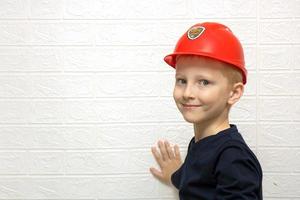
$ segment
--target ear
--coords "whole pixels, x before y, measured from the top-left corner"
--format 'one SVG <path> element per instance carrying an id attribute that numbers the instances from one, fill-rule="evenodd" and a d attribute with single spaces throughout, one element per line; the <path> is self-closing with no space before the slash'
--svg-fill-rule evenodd
<path id="1" fill-rule="evenodd" d="M 234 84 L 231 89 L 230 92 L 228 100 L 228 104 L 232 105 L 236 103 L 241 97 L 242 96 L 244 91 L 244 87 L 243 83 L 239 82 L 239 83 Z"/>

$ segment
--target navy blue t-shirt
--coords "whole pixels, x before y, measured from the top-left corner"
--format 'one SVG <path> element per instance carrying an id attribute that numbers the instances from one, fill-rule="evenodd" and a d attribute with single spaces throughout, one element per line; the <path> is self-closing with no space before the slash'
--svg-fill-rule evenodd
<path id="1" fill-rule="evenodd" d="M 208 136 L 196 142 L 194 136 L 189 143 L 187 155 L 183 164 L 177 171 L 172 174 L 171 179 L 173 184 L 179 191 L 180 200 L 262 200 L 262 181 L 263 173 L 258 159 L 245 142 L 242 136 L 238 131 L 236 125 L 230 123 L 230 128 L 221 131 L 215 135 Z"/>

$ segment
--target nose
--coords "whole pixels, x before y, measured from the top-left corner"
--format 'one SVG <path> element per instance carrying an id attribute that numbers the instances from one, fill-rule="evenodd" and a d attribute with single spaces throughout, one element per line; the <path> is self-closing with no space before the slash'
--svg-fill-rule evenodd
<path id="1" fill-rule="evenodd" d="M 183 94 L 183 98 L 185 99 L 194 98 L 193 85 L 189 84 L 187 84 L 184 90 Z"/>

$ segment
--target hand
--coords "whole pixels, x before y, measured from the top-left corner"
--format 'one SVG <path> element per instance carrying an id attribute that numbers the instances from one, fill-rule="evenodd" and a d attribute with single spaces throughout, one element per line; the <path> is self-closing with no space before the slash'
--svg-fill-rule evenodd
<path id="1" fill-rule="evenodd" d="M 160 171 L 153 167 L 150 168 L 150 172 L 158 179 L 164 183 L 168 185 L 172 185 L 171 178 L 172 174 L 179 169 L 182 164 L 181 157 L 179 149 L 179 146 L 177 145 L 174 146 L 174 153 L 168 141 L 162 142 L 163 141 L 158 141 L 158 146 L 160 150 L 161 154 L 157 151 L 156 147 L 152 147 L 151 149 L 154 156 L 157 162 L 161 169 L 161 171 Z"/>

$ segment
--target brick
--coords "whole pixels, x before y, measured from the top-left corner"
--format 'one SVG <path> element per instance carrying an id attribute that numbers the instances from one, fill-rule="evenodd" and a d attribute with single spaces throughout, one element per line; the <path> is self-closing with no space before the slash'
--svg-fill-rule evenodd
<path id="1" fill-rule="evenodd" d="M 299 95 L 300 93 L 299 87 L 297 87 L 298 80 L 300 80 L 300 74 L 298 73 L 291 72 L 283 73 L 278 73 L 272 72 L 274 73 L 261 73 L 259 76 L 259 90 L 261 95 Z"/>
<path id="2" fill-rule="evenodd" d="M 98 74 L 93 77 L 94 90 L 95 96 L 99 97 L 106 96 L 124 96 L 128 97 L 149 96 L 158 96 L 160 89 L 162 85 L 160 81 L 155 77 L 158 77 L 159 73 L 136 73 L 121 73 L 103 74 Z"/>
<path id="3" fill-rule="evenodd" d="M 290 21 L 264 21 L 260 22 L 260 44 L 283 44 L 300 43 L 300 38 L 298 37 L 300 34 L 300 28 L 299 21 L 296 20 L 292 21 L 288 20 Z"/>
<path id="4" fill-rule="evenodd" d="M 42 123 L 46 122 L 51 123 L 60 123 L 63 119 L 63 107 L 62 101 L 41 101 L 19 100 L 14 100 L 16 101 L 8 100 L 2 100 L 0 103 L 0 107 L 3 112 L 0 115 L 0 122 L 5 123 L 28 123 L 26 122 L 35 123 Z"/>
<path id="5" fill-rule="evenodd" d="M 264 70 L 290 70 L 294 67 L 297 68 L 298 66 L 299 61 L 297 60 L 297 56 L 300 51 L 300 47 L 299 46 L 287 45 L 274 45 L 272 46 L 263 46 L 259 47 L 259 54 L 258 52 L 259 58 L 259 69 Z"/>
<path id="6" fill-rule="evenodd" d="M 258 124 L 258 145 L 261 146 L 266 146 L 279 147 L 283 146 L 288 147 L 296 147 L 298 146 L 298 142 L 300 138 L 299 134 L 300 128 L 299 124 L 295 123 L 284 123 L 280 122 L 274 123 L 262 123 Z"/>
<path id="7" fill-rule="evenodd" d="M 149 124 L 134 124 L 130 125 L 126 124 L 119 124 L 115 126 L 107 125 L 71 125 L 67 126 L 59 125 L 38 125 L 36 126 L 32 125 L 26 126 L 22 125 L 16 126 L 7 126 L 0 127 L 0 144 L 3 149 L 14 149 L 18 148 L 27 149 L 70 149 L 112 149 L 126 148 L 130 149 L 137 148 L 149 148 L 154 145 L 158 145 L 155 143 L 160 139 L 167 139 L 172 143 L 179 144 L 182 149 L 187 148 L 188 143 L 193 135 L 193 128 L 187 123 L 182 124 L 172 123 L 166 123 L 162 126 L 151 123 Z M 139 143 L 134 141 L 139 137 Z"/>
<path id="8" fill-rule="evenodd" d="M 264 196 L 275 197 L 282 197 L 280 196 L 286 197 L 290 197 L 299 196 L 298 184 L 300 180 L 300 176 L 296 174 L 280 174 L 274 173 L 276 174 L 271 173 L 273 174 L 265 174 L 264 177 L 263 187 L 264 189 Z"/>
<path id="9" fill-rule="evenodd" d="M 46 48 L 34 47 L 30 48 L 26 47 L 2 47 L 0 50 L 0 57 L 1 61 L 0 66 L 0 71 L 15 72 L 25 71 L 28 72 L 36 71 L 45 72 L 54 71 L 58 72 L 63 71 L 63 64 L 62 49 L 58 47 L 56 48 L 50 48 L 44 47 Z"/>
<path id="10" fill-rule="evenodd" d="M 28 97 L 62 97 L 67 95 L 65 95 L 65 91 L 67 87 L 71 85 L 68 84 L 68 79 L 61 75 L 42 74 L 38 74 L 36 75 L 30 75 L 26 77 L 31 80 L 32 80 L 32 86 L 31 95 Z M 80 86 L 84 88 L 84 83 Z M 80 87 L 79 86 L 78 91 L 80 91 Z"/>
<path id="11" fill-rule="evenodd" d="M 20 178 L 6 177 L 1 177 L 0 181 L 1 191 L 0 189 L 0 194 L 1 198 L 10 199 L 29 197 L 26 189 L 29 189 L 30 186 L 29 185 L 30 182 L 28 180 Z"/>
<path id="12" fill-rule="evenodd" d="M 258 157 L 265 172 L 279 173 L 290 172 L 294 172 L 297 168 L 299 171 L 299 162 L 295 159 L 290 159 L 295 155 L 299 155 L 300 150 L 299 149 L 283 148 L 266 147 L 262 148 L 259 148 L 258 155 Z"/>
<path id="13" fill-rule="evenodd" d="M 229 118 L 233 120 L 244 120 L 251 121 L 256 120 L 256 102 L 254 98 L 246 97 L 242 97 L 238 102 L 234 104 L 229 114 Z"/>
<path id="14" fill-rule="evenodd" d="M 147 176 L 132 178 L 134 177 L 116 177 L 112 179 L 111 177 L 105 177 L 96 180 L 96 187 L 97 193 L 99 198 L 107 199 L 112 198 L 116 196 L 121 196 L 124 198 L 143 198 L 146 196 L 150 198 L 170 197 L 175 196 L 170 188 L 164 187 L 161 184 L 158 180 L 153 179 L 152 175 L 147 175 Z M 114 185 L 118 183 L 119 187 L 119 190 L 114 190 Z M 144 185 L 148 185 L 148 187 L 144 187 Z"/>
<path id="15" fill-rule="evenodd" d="M 124 174 L 149 174 L 149 167 L 152 166 L 159 168 L 154 159 L 151 152 L 150 148 L 146 150 L 121 150 L 113 149 L 115 150 L 110 150 L 91 152 L 66 152 L 66 174 L 99 174 L 103 175 L 108 174 L 117 174 L 115 175 Z M 182 151 L 181 155 L 184 159 L 186 155 L 186 151 Z M 109 160 L 109 162 L 102 162 L 106 160 Z"/>
<path id="16" fill-rule="evenodd" d="M 45 151 L 41 152 L 37 151 L 30 151 L 28 160 L 29 162 L 29 174 L 63 174 L 64 172 L 64 161 L 65 159 L 64 152 L 54 151 L 56 152 L 50 151 Z"/>
<path id="17" fill-rule="evenodd" d="M 76 48 L 68 47 L 64 48 L 64 53 L 65 71 L 74 71 L 78 72 L 89 71 L 103 71 L 107 72 L 128 71 L 126 72 L 141 71 L 147 72 L 154 71 L 172 71 L 163 61 L 163 57 L 172 51 L 173 51 L 173 47 L 171 48 L 155 47 L 156 46 L 148 47 L 136 46 L 116 47 L 112 46 L 108 47 L 100 47 L 93 48 L 95 47 L 83 48 L 78 47 Z"/>
<path id="18" fill-rule="evenodd" d="M 29 25 L 26 23 L 11 22 L 9 23 L 2 22 L 0 26 L 0 45 L 28 45 L 30 42 L 32 34 L 31 34 Z"/>
<path id="19" fill-rule="evenodd" d="M 244 54 L 245 58 L 245 66 L 248 71 L 254 71 L 257 67 L 257 62 L 258 62 L 256 57 L 257 55 L 257 48 L 253 46 L 243 45 Z"/>
<path id="20" fill-rule="evenodd" d="M 31 94 L 32 85 L 32 81 L 28 81 L 28 77 L 20 75 L 0 75 L 0 97 L 25 97 Z"/>
<path id="21" fill-rule="evenodd" d="M 30 31 L 32 39 L 30 44 L 37 45 L 43 44 L 44 45 L 91 45 L 94 40 L 94 33 L 91 24 L 87 23 L 35 23 L 30 26 Z"/>
<path id="22" fill-rule="evenodd" d="M 102 23 L 96 24 L 96 44 L 99 45 L 171 45 L 175 45 L 179 37 L 191 26 L 196 23 L 187 21 L 185 22 L 181 22 L 169 23 L 164 21 L 159 23 L 155 22 L 150 22 L 146 24 L 141 22 L 131 21 L 127 21 L 126 23 L 122 23 L 118 21 L 113 21 L 110 23 Z M 248 21 L 241 24 L 240 21 L 229 21 L 223 23 L 227 24 L 238 37 L 243 44 L 255 44 L 256 40 L 256 25 L 254 21 Z M 139 34 L 145 32 L 148 34 Z"/>
<path id="23" fill-rule="evenodd" d="M 222 0 L 202 1 L 192 0 L 191 3 L 191 8 L 193 11 L 193 16 L 191 17 L 201 18 L 209 16 L 209 17 L 214 18 L 255 18 L 256 16 L 256 3 L 255 1 L 251 1 L 241 0 L 243 1 L 235 0 Z"/>
<path id="24" fill-rule="evenodd" d="M 263 18 L 289 18 L 298 17 L 300 16 L 299 11 L 300 6 L 299 5 L 299 1 L 295 0 L 292 0 L 284 2 L 279 0 L 263 0 L 261 1 L 260 2 L 260 16 Z"/>
<path id="25" fill-rule="evenodd" d="M 13 1 L 3 1 L 1 2 L 0 11 L 0 19 L 16 19 L 27 18 L 29 10 L 28 1 L 28 0 L 17 0 Z"/>
<path id="26" fill-rule="evenodd" d="M 159 105 L 156 100 L 134 100 L 136 101 L 128 100 L 116 100 L 110 99 L 112 100 L 90 101 L 67 101 L 66 106 L 66 123 L 85 122 L 122 122 L 137 121 L 141 122 L 146 121 L 150 122 L 157 121 L 168 121 L 176 119 L 178 120 L 179 114 L 175 108 L 175 105 L 171 104 L 170 106 L 170 102 L 163 99 L 159 101 Z M 146 101 L 148 106 L 144 106 Z M 121 116 L 120 113 L 124 113 Z"/>
<path id="27" fill-rule="evenodd" d="M 0 129 L 0 143 L 1 149 L 7 149 L 22 148 L 26 148 L 27 141 L 26 143 L 26 141 L 27 137 L 22 128 L 16 127 L 9 127 L 1 126 Z"/>
<path id="28" fill-rule="evenodd" d="M 177 195 L 169 188 L 163 185 L 157 180 L 155 180 L 150 174 L 146 176 L 105 176 L 97 177 L 93 176 L 71 177 L 64 177 L 60 176 L 54 177 L 39 177 L 31 178 L 26 177 L 24 178 L 1 178 L 0 185 L 8 190 L 0 191 L 1 197 L 7 199 L 12 198 L 41 199 L 45 197 L 53 199 L 61 199 L 65 198 L 74 199 L 96 199 L 94 198 L 104 199 L 113 198 L 117 196 L 121 196 L 126 199 L 135 198 L 142 198 L 146 196 L 155 199 L 162 197 L 166 197 L 166 199 L 174 199 Z M 119 184 L 119 189 L 115 191 L 115 185 Z M 150 187 L 145 187 L 146 184 Z"/>
<path id="29" fill-rule="evenodd" d="M 260 110 L 259 119 L 263 120 L 286 121 L 299 120 L 299 113 L 297 113 L 297 109 L 299 110 L 297 103 L 299 100 L 298 101 L 288 97 L 280 97 L 276 98 L 268 97 L 270 98 L 265 97 L 261 97 L 258 102 L 259 106 L 258 109 Z"/>
<path id="30" fill-rule="evenodd" d="M 77 0 L 66 0 L 65 3 L 66 10 L 65 11 L 65 18 L 68 19 L 132 19 L 160 19 L 164 18 L 169 19 L 179 19 L 187 16 L 187 6 L 185 1 L 181 0 L 172 0 L 164 2 L 157 0 L 153 0 L 150 5 L 146 0 L 137 1 L 133 0 L 129 0 L 125 2 L 122 0 L 117 0 L 112 3 L 108 0 L 101 1 L 93 0 L 89 0 L 84 2 Z"/>
<path id="31" fill-rule="evenodd" d="M 63 16 L 63 1 L 61 0 L 53 0 L 49 1 L 45 0 L 30 0 L 30 4 L 29 2 L 30 8 L 30 18 L 33 19 L 61 19 Z"/>
<path id="32" fill-rule="evenodd" d="M 29 102 L 13 101 L 0 100 L 0 110 L 2 110 L 1 114 L 0 115 L 0 122 L 3 123 L 26 123 L 30 121 L 28 113 L 32 112 L 31 111 L 29 106 Z"/>
<path id="33" fill-rule="evenodd" d="M 254 149 L 256 146 L 256 141 L 257 135 L 256 124 L 252 122 L 253 123 L 246 122 L 246 123 L 232 121 L 229 123 L 232 123 L 236 125 L 239 131 L 243 137 L 245 141 L 249 147 Z"/>
<path id="34" fill-rule="evenodd" d="M 28 171 L 28 164 L 27 166 L 28 157 L 25 151 L 8 151 L 6 152 L 0 152 L 0 174 L 10 175 L 21 174 L 26 174 Z"/>
<path id="35" fill-rule="evenodd" d="M 40 23 L 38 22 L 26 23 L 10 22 L 6 22 L 1 24 L 0 29 L 0 45 L 91 45 L 94 40 L 94 34 L 92 26 L 88 23 L 69 23 L 47 22 Z"/>
<path id="36" fill-rule="evenodd" d="M 256 80 L 257 82 L 257 73 L 250 71 L 248 71 L 247 78 L 247 82 L 245 86 L 244 84 L 244 92 L 243 96 L 247 96 L 256 95 L 257 91 L 256 86 L 257 88 Z"/>

